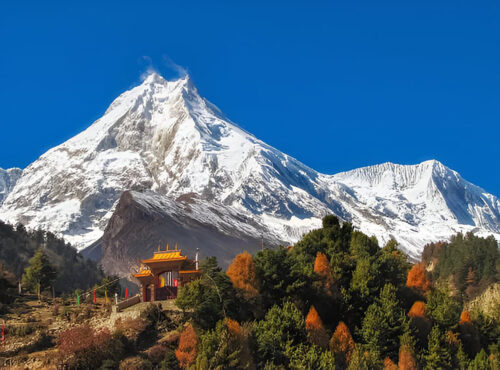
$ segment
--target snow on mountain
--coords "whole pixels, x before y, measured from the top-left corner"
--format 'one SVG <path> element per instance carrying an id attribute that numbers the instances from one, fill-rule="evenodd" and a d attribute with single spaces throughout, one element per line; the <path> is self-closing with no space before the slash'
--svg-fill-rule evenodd
<path id="1" fill-rule="evenodd" d="M 457 173 L 434 161 L 425 162 L 415 166 L 384 164 L 333 175 L 320 174 L 291 157 L 269 146 L 243 130 L 226 118 L 219 109 L 201 97 L 189 77 L 168 82 L 154 72 L 140 85 L 122 94 L 112 103 L 103 116 L 80 134 L 47 152 L 25 169 L 16 184 L 6 197 L 0 209 L 0 217 L 10 222 L 22 222 L 32 228 L 41 227 L 56 232 L 80 249 L 100 238 L 122 192 L 126 190 L 151 191 L 174 199 L 187 194 L 196 193 L 204 202 L 220 204 L 248 217 L 257 226 L 253 232 L 257 238 L 263 236 L 270 240 L 296 240 L 305 232 L 320 225 L 320 218 L 329 213 L 334 213 L 382 241 L 393 235 L 411 255 L 416 256 L 426 242 L 448 237 L 457 231 L 474 230 L 481 233 L 500 233 L 500 203 L 498 199 L 466 181 Z"/>
<path id="2" fill-rule="evenodd" d="M 342 202 L 355 225 L 367 233 L 377 235 L 380 241 L 386 241 L 390 235 L 400 242 L 405 251 L 416 258 L 424 245 L 432 241 L 448 239 L 451 234 L 471 231 L 483 236 L 494 234 L 500 240 L 500 200 L 482 189 L 466 181 L 457 173 L 435 160 L 429 160 L 416 165 L 401 165 L 390 163 L 366 167 L 333 175 L 332 180 L 348 189 L 348 201 Z"/>
<path id="3" fill-rule="evenodd" d="M 22 173 L 22 170 L 18 168 L 13 168 L 5 170 L 0 167 L 0 206 L 2 205 L 4 200 L 11 191 L 20 177 Z"/>

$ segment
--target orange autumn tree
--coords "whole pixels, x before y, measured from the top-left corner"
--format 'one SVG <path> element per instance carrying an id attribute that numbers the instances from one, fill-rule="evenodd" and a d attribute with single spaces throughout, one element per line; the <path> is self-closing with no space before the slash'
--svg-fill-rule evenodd
<path id="1" fill-rule="evenodd" d="M 417 370 L 417 365 L 414 357 L 412 353 L 406 345 L 404 345 L 400 347 L 398 364 L 398 369 L 401 370 Z"/>
<path id="2" fill-rule="evenodd" d="M 305 321 L 306 330 L 309 338 L 310 342 L 324 348 L 328 347 L 328 335 L 323 325 L 323 323 L 319 315 L 314 306 L 311 307 Z"/>
<path id="3" fill-rule="evenodd" d="M 471 324 L 472 322 L 471 317 L 469 312 L 464 310 L 461 314 L 459 324 Z"/>
<path id="4" fill-rule="evenodd" d="M 236 321 L 229 318 L 226 319 L 226 320 L 229 333 L 234 336 L 237 337 L 238 337 L 241 335 L 242 331 L 240 324 Z"/>
<path id="5" fill-rule="evenodd" d="M 191 324 L 188 324 L 180 336 L 178 348 L 175 352 L 176 358 L 178 359 L 180 367 L 186 368 L 195 363 L 197 351 L 198 338 L 194 329 Z"/>
<path id="6" fill-rule="evenodd" d="M 314 266 L 314 272 L 321 278 L 324 288 L 326 292 L 331 293 L 334 286 L 334 281 L 333 272 L 330 266 L 328 259 L 326 255 L 320 252 L 318 252 L 315 259 Z"/>
<path id="7" fill-rule="evenodd" d="M 398 368 L 390 358 L 386 357 L 384 360 L 384 370 L 398 370 Z"/>
<path id="8" fill-rule="evenodd" d="M 246 299 L 255 298 L 258 294 L 258 283 L 255 269 L 255 265 L 252 256 L 246 251 L 236 256 L 226 273 L 232 282 L 234 287 L 242 291 Z"/>
<path id="9" fill-rule="evenodd" d="M 345 323 L 341 321 L 338 325 L 330 341 L 330 348 L 334 355 L 337 363 L 341 365 L 341 367 L 346 366 L 350 362 L 355 346 L 355 344 L 348 327 L 347 327 Z"/>
<path id="10" fill-rule="evenodd" d="M 416 318 L 426 318 L 427 308 L 425 303 L 421 301 L 416 301 L 412 306 L 408 314 L 409 317 Z"/>
<path id="11" fill-rule="evenodd" d="M 431 284 L 427 276 L 425 268 L 422 264 L 415 264 L 410 270 L 407 277 L 407 281 L 406 285 L 411 288 L 413 288 L 422 292 L 425 293 L 430 289 Z"/>

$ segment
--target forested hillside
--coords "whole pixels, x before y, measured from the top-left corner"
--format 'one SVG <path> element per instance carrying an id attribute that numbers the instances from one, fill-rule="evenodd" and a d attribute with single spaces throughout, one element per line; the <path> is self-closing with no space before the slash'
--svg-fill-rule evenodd
<path id="1" fill-rule="evenodd" d="M 340 224 L 336 217 L 328 216 L 323 219 L 323 227 L 306 235 L 294 247 L 264 250 L 252 256 L 246 252 L 237 256 L 226 273 L 219 269 L 214 259 L 207 260 L 203 266 L 203 277 L 183 288 L 177 301 L 191 324 L 183 333 L 176 355 L 181 367 L 212 368 L 270 368 L 318 369 L 345 368 L 353 369 L 374 368 L 406 369 L 469 368 L 493 368 L 499 364 L 500 346 L 500 317 L 488 317 L 480 312 L 463 311 L 464 296 L 450 291 L 434 283 L 456 269 L 461 272 L 472 266 L 479 285 L 484 281 L 492 282 L 498 279 L 498 272 L 490 269 L 498 257 L 491 247 L 494 240 L 458 235 L 448 244 L 441 244 L 444 252 L 433 254 L 434 273 L 429 273 L 423 263 L 412 265 L 392 240 L 380 249 L 376 239 L 354 230 L 349 223 Z M 448 264 L 457 264 L 456 259 L 449 260 L 449 254 L 468 256 L 469 250 L 471 257 L 450 268 Z M 429 258 L 427 247 L 424 262 Z M 185 343 L 192 343 L 188 349 Z"/>
<path id="2" fill-rule="evenodd" d="M 8 271 L 13 274 L 15 279 L 19 280 L 32 257 L 40 247 L 48 257 L 50 262 L 57 270 L 57 274 L 54 286 L 56 293 L 72 292 L 76 289 L 87 289 L 103 279 L 104 275 L 94 262 L 85 259 L 73 248 L 63 240 L 56 237 L 54 234 L 40 230 L 36 231 L 28 231 L 20 224 L 15 227 L 0 221 L 0 262 L 3 266 L 3 269 Z"/>
<path id="3" fill-rule="evenodd" d="M 484 289 L 493 282 L 500 280 L 500 252 L 497 242 L 493 237 L 483 238 L 478 237 L 471 233 L 465 235 L 459 234 L 451 238 L 450 242 L 444 242 L 432 243 L 424 247 L 422 258 L 423 263 L 427 265 L 429 270 L 431 271 L 430 276 L 433 282 L 451 285 L 458 293 L 466 298 L 473 298 L 484 291 Z"/>
<path id="4" fill-rule="evenodd" d="M 26 338 L 26 347 L 30 337 L 53 329 L 50 341 L 40 341 L 40 351 L 33 355 L 41 364 L 52 368 L 223 369 L 462 369 L 498 369 L 500 365 L 500 308 L 484 310 L 479 299 L 471 306 L 469 297 L 481 292 L 483 286 L 498 282 L 498 246 L 493 239 L 458 234 L 450 242 L 432 244 L 425 248 L 422 262 L 412 265 L 393 239 L 380 248 L 376 239 L 353 229 L 350 223 L 341 223 L 334 215 L 323 218 L 322 227 L 307 234 L 293 246 L 262 250 L 254 255 L 244 252 L 236 256 L 226 272 L 220 268 L 215 257 L 209 257 L 201 265 L 201 277 L 181 287 L 177 299 L 128 307 L 117 320 L 111 320 L 111 302 L 104 297 L 97 302 L 58 298 L 30 308 L 33 314 L 52 311 L 50 320 L 40 320 L 38 332 L 28 333 L 13 329 L 19 304 L 12 302 L 9 334 L 12 347 Z M 3 224 L 3 240 L 23 248 L 18 260 L 25 264 L 24 255 L 43 245 L 52 262 L 59 247 L 61 261 L 74 261 L 71 270 L 77 271 L 95 271 L 63 242 L 46 233 L 28 233 L 22 227 L 15 229 Z M 6 274 L 0 285 L 13 289 Z M 16 364 L 26 364 L 19 354 Z M 489 292 L 497 291 L 490 285 Z"/>

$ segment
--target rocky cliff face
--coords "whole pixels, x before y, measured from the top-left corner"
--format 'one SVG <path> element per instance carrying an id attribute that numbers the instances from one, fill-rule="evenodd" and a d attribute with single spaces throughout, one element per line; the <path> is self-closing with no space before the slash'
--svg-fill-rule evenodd
<path id="1" fill-rule="evenodd" d="M 227 266 L 236 255 L 244 250 L 254 253 L 260 248 L 262 242 L 269 246 L 279 244 L 280 240 L 270 239 L 262 240 L 255 237 L 259 232 L 266 233 L 265 225 L 256 224 L 245 215 L 234 211 L 221 204 L 208 204 L 200 199 L 194 194 L 187 194 L 175 200 L 152 192 L 140 193 L 126 190 L 122 195 L 101 239 L 91 247 L 83 250 L 84 256 L 99 260 L 106 272 L 125 276 L 139 264 L 139 259 L 151 256 L 158 246 L 163 250 L 168 243 L 172 248 L 177 244 L 184 254 L 193 258 L 197 247 L 200 249 L 200 258 L 215 255 L 222 266 Z"/>
<path id="2" fill-rule="evenodd" d="M 174 208 L 175 200 L 195 194 L 198 203 L 210 216 L 202 220 L 198 215 L 196 221 L 222 228 L 222 224 L 213 224 L 209 209 L 213 206 L 224 215 L 224 229 L 217 230 L 232 238 L 244 225 L 258 225 L 244 230 L 243 234 L 257 240 L 261 239 L 294 242 L 305 232 L 320 225 L 321 216 L 333 213 L 383 242 L 395 237 L 408 254 L 417 257 L 425 243 L 446 238 L 459 231 L 474 231 L 481 234 L 494 234 L 500 239 L 500 201 L 494 196 L 466 181 L 457 173 L 436 161 L 428 161 L 417 165 L 405 166 L 388 163 L 359 169 L 334 175 L 321 174 L 252 136 L 225 117 L 219 109 L 201 97 L 189 77 L 169 82 L 156 74 L 151 74 L 142 84 L 122 94 L 111 104 L 105 114 L 79 135 L 48 151 L 24 170 L 18 181 L 5 192 L 0 211 L 0 218 L 9 222 L 23 222 L 29 227 L 50 230 L 64 237 L 80 250 L 101 239 L 124 190 L 158 195 L 166 207 Z"/>

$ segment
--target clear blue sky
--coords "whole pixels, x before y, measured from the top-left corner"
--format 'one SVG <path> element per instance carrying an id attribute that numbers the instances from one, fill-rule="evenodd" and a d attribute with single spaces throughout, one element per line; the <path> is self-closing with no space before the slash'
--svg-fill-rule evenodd
<path id="1" fill-rule="evenodd" d="M 261 139 L 320 171 L 330 173 L 388 161 L 410 165 L 434 157 L 488 191 L 500 196 L 500 4 L 499 0 L 485 1 L 309 1 L 242 2 L 180 1 L 123 1 L 83 1 L 79 2 L 3 1 L 0 6 L 0 167 L 25 167 L 45 151 L 78 133 L 103 114 L 108 105 L 117 95 L 139 82 L 141 74 L 151 65 L 167 78 L 176 76 L 170 60 L 187 69 L 202 94 L 219 107 L 235 122 Z"/>

